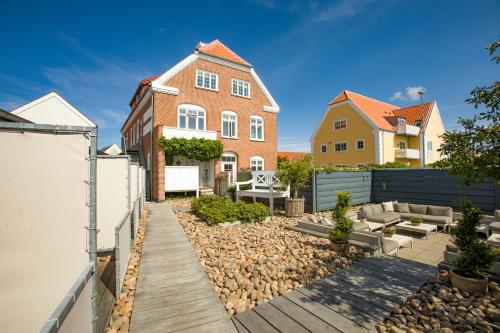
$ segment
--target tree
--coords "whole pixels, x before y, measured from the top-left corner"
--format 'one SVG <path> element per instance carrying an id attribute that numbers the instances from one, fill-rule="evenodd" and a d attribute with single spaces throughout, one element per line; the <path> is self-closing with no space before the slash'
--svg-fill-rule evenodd
<path id="1" fill-rule="evenodd" d="M 435 163 L 435 166 L 449 168 L 450 174 L 460 176 L 466 185 L 488 177 L 500 184 L 500 81 L 495 81 L 489 86 L 477 87 L 472 90 L 470 97 L 465 100 L 469 104 L 473 105 L 475 109 L 485 108 L 471 118 L 459 118 L 458 124 L 463 128 L 457 130 L 447 131 L 442 135 L 443 143 L 439 149 L 444 159 Z M 491 44 L 488 48 L 490 55 L 494 55 L 500 46 L 500 40 Z M 495 56 L 491 59 L 498 64 L 500 60 L 500 56 Z"/>
<path id="2" fill-rule="evenodd" d="M 284 160 L 279 164 L 277 172 L 277 176 L 281 183 L 286 185 L 290 185 L 290 189 L 292 196 L 292 198 L 297 199 L 299 189 L 305 187 L 311 175 L 312 167 L 312 159 L 310 154 L 304 154 L 300 159 L 296 160 Z"/>
<path id="3" fill-rule="evenodd" d="M 350 236 L 352 232 L 353 228 L 353 221 L 346 216 L 347 212 L 351 206 L 350 203 L 352 195 L 350 192 L 337 192 L 337 202 L 335 207 L 332 212 L 332 216 L 335 221 L 335 226 L 330 232 L 329 237 L 332 242 L 333 243 L 340 247 L 343 253 L 348 253 L 350 245 L 349 244 Z"/>

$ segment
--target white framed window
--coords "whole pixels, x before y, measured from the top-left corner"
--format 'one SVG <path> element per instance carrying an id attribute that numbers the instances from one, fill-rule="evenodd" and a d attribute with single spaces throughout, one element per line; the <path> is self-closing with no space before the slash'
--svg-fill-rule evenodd
<path id="1" fill-rule="evenodd" d="M 221 171 L 231 172 L 237 170 L 237 157 L 235 153 L 231 152 L 224 152 L 222 156 L 221 157 Z"/>
<path id="2" fill-rule="evenodd" d="M 433 148 L 432 141 L 427 141 L 427 149 L 428 151 L 432 151 Z"/>
<path id="3" fill-rule="evenodd" d="M 399 149 L 406 149 L 406 142 L 404 141 L 399 141 Z"/>
<path id="4" fill-rule="evenodd" d="M 345 129 L 347 126 L 347 120 L 343 119 L 341 120 L 335 121 L 333 125 L 334 130 L 338 130 Z"/>
<path id="5" fill-rule="evenodd" d="M 250 164 L 252 172 L 253 171 L 263 171 L 264 169 L 264 160 L 262 157 L 258 156 L 253 156 L 250 160 Z"/>
<path id="6" fill-rule="evenodd" d="M 361 140 L 357 140 L 356 145 L 356 149 L 359 150 L 364 150 L 365 145 L 364 144 L 364 140 L 360 139 Z"/>
<path id="7" fill-rule="evenodd" d="M 327 151 L 327 146 L 326 144 L 322 144 L 321 147 L 321 153 L 326 153 Z"/>
<path id="8" fill-rule="evenodd" d="M 209 72 L 207 71 L 197 69 L 196 72 L 196 81 L 195 85 L 196 87 L 215 91 L 218 91 L 218 74 Z"/>
<path id="9" fill-rule="evenodd" d="M 229 111 L 223 111 L 222 114 L 222 137 L 227 138 L 237 138 L 237 115 L 235 112 Z"/>
<path id="10" fill-rule="evenodd" d="M 264 121 L 262 117 L 254 115 L 250 117 L 250 138 L 251 140 L 264 141 Z"/>
<path id="11" fill-rule="evenodd" d="M 347 143 L 345 142 L 338 142 L 340 143 L 335 143 L 334 147 L 334 151 L 337 152 L 347 151 Z"/>
<path id="12" fill-rule="evenodd" d="M 206 130 L 206 111 L 202 107 L 194 105 L 187 104 L 183 104 L 178 106 L 178 128 L 194 130 Z"/>
<path id="13" fill-rule="evenodd" d="M 236 79 L 232 79 L 231 82 L 231 90 L 233 95 L 250 98 L 250 83 L 247 81 Z"/>

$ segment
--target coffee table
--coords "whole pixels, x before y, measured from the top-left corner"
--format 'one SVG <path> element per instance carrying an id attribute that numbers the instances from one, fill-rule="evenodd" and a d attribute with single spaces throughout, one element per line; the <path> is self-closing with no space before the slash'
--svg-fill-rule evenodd
<path id="1" fill-rule="evenodd" d="M 435 225 L 422 223 L 418 225 L 414 225 L 409 221 L 404 221 L 399 223 L 395 226 L 396 230 L 400 230 L 409 231 L 417 233 L 422 233 L 425 235 L 425 239 L 427 239 L 430 232 L 435 231 L 437 234 L 437 226 Z"/>

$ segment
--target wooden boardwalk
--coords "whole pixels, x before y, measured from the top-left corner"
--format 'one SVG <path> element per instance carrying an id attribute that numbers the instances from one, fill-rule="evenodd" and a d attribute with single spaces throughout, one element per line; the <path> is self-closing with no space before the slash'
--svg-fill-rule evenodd
<path id="1" fill-rule="evenodd" d="M 405 301 L 406 297 L 414 292 L 432 275 L 437 272 L 438 268 L 396 257 L 382 256 L 368 258 L 346 269 L 330 275 L 316 283 L 275 298 L 270 303 L 265 303 L 232 318 L 238 332 L 245 333 L 308 332 L 369 332 L 395 308 Z"/>
<path id="2" fill-rule="evenodd" d="M 170 206 L 165 203 L 149 205 L 143 250 L 140 264 L 138 281 L 130 325 L 130 333 L 175 332 L 237 332 L 215 292 L 190 243 Z"/>

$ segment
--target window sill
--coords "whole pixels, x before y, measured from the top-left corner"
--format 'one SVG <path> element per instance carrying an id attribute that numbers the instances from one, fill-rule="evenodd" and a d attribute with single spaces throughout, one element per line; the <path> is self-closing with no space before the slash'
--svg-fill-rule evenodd
<path id="1" fill-rule="evenodd" d="M 245 96 L 232 93 L 231 94 L 232 96 L 239 97 L 247 99 L 251 99 L 251 95 L 249 96 Z"/>
<path id="2" fill-rule="evenodd" d="M 204 87 L 196 86 L 195 87 L 196 89 L 200 89 L 214 92 L 219 92 L 219 89 L 212 89 Z"/>
<path id="3" fill-rule="evenodd" d="M 264 139 L 252 139 L 251 137 L 250 141 L 262 142 L 266 142 L 265 141 Z"/>
<path id="4" fill-rule="evenodd" d="M 232 137 L 222 136 L 221 134 L 221 138 L 224 139 L 237 140 L 240 138 L 236 137 Z"/>

